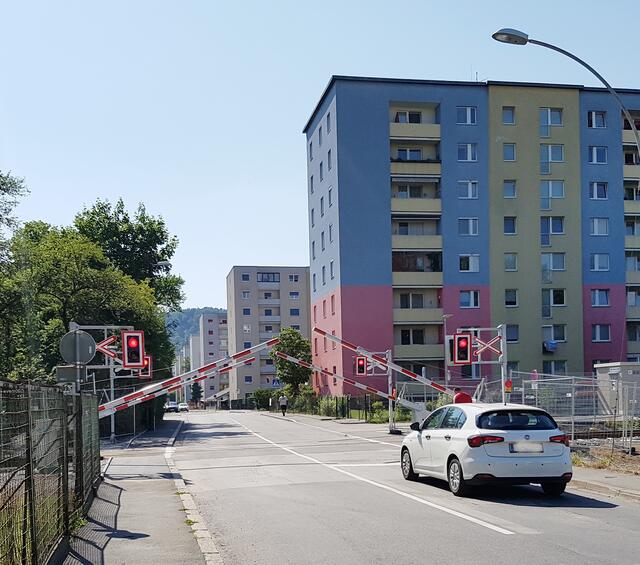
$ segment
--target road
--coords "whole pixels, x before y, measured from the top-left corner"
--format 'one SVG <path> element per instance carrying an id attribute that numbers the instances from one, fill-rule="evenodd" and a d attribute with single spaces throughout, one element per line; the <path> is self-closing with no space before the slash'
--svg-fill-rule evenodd
<path id="1" fill-rule="evenodd" d="M 379 425 L 349 424 L 296 415 L 289 418 L 253 412 L 232 411 L 228 412 L 198 412 L 177 416 L 186 420 L 176 445 L 174 459 L 218 545 L 226 565 L 271 564 L 415 564 L 466 563 L 499 565 L 517 562 L 543 564 L 640 564 L 640 505 L 571 489 L 560 499 L 548 499 L 538 487 L 514 487 L 478 491 L 469 499 L 454 498 L 443 483 L 425 478 L 413 483 L 403 480 L 399 466 L 400 437 L 387 435 Z"/>

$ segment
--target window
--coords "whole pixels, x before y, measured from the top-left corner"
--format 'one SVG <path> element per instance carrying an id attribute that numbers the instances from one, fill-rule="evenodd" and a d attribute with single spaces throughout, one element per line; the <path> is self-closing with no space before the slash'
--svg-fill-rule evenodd
<path id="1" fill-rule="evenodd" d="M 330 267 L 330 278 L 333 279 L 335 278 L 334 267 L 334 262 L 335 261 L 331 260 L 329 265 Z"/>
<path id="2" fill-rule="evenodd" d="M 590 235 L 595 236 L 607 236 L 609 231 L 609 222 L 608 218 L 590 218 Z"/>
<path id="3" fill-rule="evenodd" d="M 458 218 L 458 235 L 473 236 L 478 235 L 478 218 Z"/>
<path id="4" fill-rule="evenodd" d="M 591 182 L 589 185 L 589 189 L 590 199 L 599 200 L 606 200 L 608 197 L 608 182 Z"/>
<path id="5" fill-rule="evenodd" d="M 325 249 L 325 238 L 324 231 L 322 231 L 321 234 L 321 250 L 324 251 Z"/>
<path id="6" fill-rule="evenodd" d="M 272 316 L 273 314 L 273 310 L 271 309 L 265 309 L 264 312 L 264 316 Z"/>
<path id="7" fill-rule="evenodd" d="M 511 342 L 511 343 L 519 341 L 519 325 L 515 324 L 506 324 L 506 338 L 507 342 Z"/>
<path id="8" fill-rule="evenodd" d="M 329 241 L 330 243 L 333 242 L 333 233 L 332 224 L 329 224 Z"/>
<path id="9" fill-rule="evenodd" d="M 273 361 L 273 359 L 266 359 L 265 361 L 265 365 L 269 365 L 269 366 L 274 364 Z"/>
<path id="10" fill-rule="evenodd" d="M 640 236 L 640 217 L 635 216 L 625 216 L 625 235 L 630 236 Z"/>
<path id="11" fill-rule="evenodd" d="M 243 348 L 246 349 L 251 348 L 251 346 L 252 346 L 250 341 L 247 341 L 243 342 Z"/>
<path id="12" fill-rule="evenodd" d="M 320 163 L 319 170 L 319 178 L 322 183 L 324 176 L 324 168 L 322 160 Z"/>
<path id="13" fill-rule="evenodd" d="M 559 235 L 564 234 L 564 216 L 555 216 L 551 217 L 547 216 L 543 216 L 541 219 L 541 245 L 546 246 L 550 246 L 550 235 Z"/>
<path id="14" fill-rule="evenodd" d="M 300 294 L 299 291 L 290 291 L 289 294 L 289 298 L 295 300 L 299 299 Z"/>
<path id="15" fill-rule="evenodd" d="M 245 299 L 249 299 L 250 297 L 250 291 L 246 290 L 242 291 L 242 298 Z"/>
<path id="16" fill-rule="evenodd" d="M 331 131 L 331 114 L 332 113 L 328 112 L 326 118 L 326 125 L 327 133 L 330 133 Z"/>
<path id="17" fill-rule="evenodd" d="M 508 217 L 504 217 L 504 235 L 514 235 L 517 233 L 516 228 L 516 217 L 506 216 Z"/>
<path id="18" fill-rule="evenodd" d="M 401 161 L 417 161 L 422 160 L 422 150 L 414 148 L 399 148 L 397 151 L 397 159 Z"/>
<path id="19" fill-rule="evenodd" d="M 640 201 L 640 188 L 634 183 L 631 185 L 624 187 L 624 200 L 635 201 Z"/>
<path id="20" fill-rule="evenodd" d="M 606 164 L 608 155 L 608 148 L 605 146 L 589 146 L 589 163 L 594 164 Z"/>
<path id="21" fill-rule="evenodd" d="M 551 318 L 551 311 L 553 307 L 561 307 L 566 306 L 565 295 L 565 289 L 542 289 L 542 318 Z"/>
<path id="22" fill-rule="evenodd" d="M 420 309 L 424 308 L 424 295 L 420 293 L 400 293 L 400 309 Z"/>
<path id="23" fill-rule="evenodd" d="M 635 307 L 640 306 L 640 287 L 627 287 L 627 306 L 631 307 Z"/>
<path id="24" fill-rule="evenodd" d="M 459 271 L 464 272 L 479 272 L 479 254 L 464 254 L 459 256 Z"/>
<path id="25" fill-rule="evenodd" d="M 465 162 L 473 162 L 477 161 L 477 144 L 473 143 L 465 143 L 457 145 L 457 149 L 458 161 Z"/>
<path id="26" fill-rule="evenodd" d="M 291 329 L 298 331 L 300 330 L 300 325 L 294 324 L 292 324 L 291 327 Z"/>
<path id="27" fill-rule="evenodd" d="M 505 125 L 515 125 L 515 107 L 511 106 L 502 106 L 502 123 Z"/>
<path id="28" fill-rule="evenodd" d="M 264 327 L 264 331 L 267 332 L 272 332 L 273 330 L 273 326 L 271 325 L 265 325 Z"/>
<path id="29" fill-rule="evenodd" d="M 588 128 L 606 128 L 606 111 L 588 111 Z"/>
<path id="30" fill-rule="evenodd" d="M 636 342 L 640 341 L 640 325 L 636 324 L 627 324 L 627 340 L 632 342 Z"/>
<path id="31" fill-rule="evenodd" d="M 606 307 L 610 306 L 609 289 L 593 289 L 590 291 L 591 297 L 591 307 Z"/>
<path id="32" fill-rule="evenodd" d="M 322 127 L 321 125 L 318 130 L 318 145 L 321 146 L 322 146 L 323 137 L 322 132 L 323 134 Z"/>
<path id="33" fill-rule="evenodd" d="M 309 185 L 310 189 L 310 193 L 313 193 L 314 191 L 314 179 L 313 175 L 310 176 Z"/>
<path id="34" fill-rule="evenodd" d="M 401 345 L 421 345 L 425 344 L 425 334 L 424 329 L 415 328 L 413 329 L 401 329 L 400 334 Z"/>
<path id="35" fill-rule="evenodd" d="M 395 120 L 394 118 L 395 123 L 421 123 L 421 112 L 415 111 L 398 111 L 395 115 Z"/>
<path id="36" fill-rule="evenodd" d="M 249 324 L 243 324 L 243 332 L 246 333 L 251 333 L 251 325 Z"/>
<path id="37" fill-rule="evenodd" d="M 640 272 L 640 254 L 632 252 L 626 252 L 625 254 L 626 272 Z"/>
<path id="38" fill-rule="evenodd" d="M 504 267 L 505 271 L 517 271 L 518 266 L 517 265 L 517 253 L 509 252 L 504 254 Z"/>
<path id="39" fill-rule="evenodd" d="M 542 326 L 542 341 L 551 341 L 566 342 L 566 324 L 555 324 L 553 325 L 548 325 Z"/>
<path id="40" fill-rule="evenodd" d="M 466 421 L 466 415 L 460 408 L 452 407 L 448 409 L 440 427 L 444 429 L 458 429 L 462 427 Z"/>
<path id="41" fill-rule="evenodd" d="M 550 361 L 543 361 L 543 373 L 548 374 L 566 374 L 567 370 L 567 364 L 566 360 L 554 360 Z"/>
<path id="42" fill-rule="evenodd" d="M 248 316 L 251 315 L 251 309 L 249 308 L 243 308 L 242 312 L 244 316 Z"/>
<path id="43" fill-rule="evenodd" d="M 300 309 L 298 308 L 291 308 L 289 311 L 290 316 L 299 316 L 300 314 Z"/>
<path id="44" fill-rule="evenodd" d="M 329 188 L 328 193 L 328 206 L 331 207 L 333 202 L 332 197 L 332 188 Z"/>
<path id="45" fill-rule="evenodd" d="M 312 276 L 312 284 L 313 290 L 315 293 L 317 288 L 316 283 L 316 276 L 315 272 Z"/>
<path id="46" fill-rule="evenodd" d="M 311 244 L 311 253 L 312 259 L 316 259 L 315 245 L 315 241 L 312 241 Z"/>
<path id="47" fill-rule="evenodd" d="M 299 275 L 297 274 L 290 274 L 289 277 L 289 282 L 294 283 L 300 282 L 299 281 Z"/>
<path id="48" fill-rule="evenodd" d="M 611 341 L 610 334 L 610 324 L 592 324 L 592 342 L 607 342 Z"/>
<path id="49" fill-rule="evenodd" d="M 322 218 L 324 215 L 324 197 L 320 197 L 320 212 Z"/>
<path id="50" fill-rule="evenodd" d="M 459 304 L 460 308 L 479 308 L 479 291 L 475 290 L 461 290 L 459 294 Z"/>
<path id="51" fill-rule="evenodd" d="M 503 180 L 503 198 L 516 198 L 516 180 Z"/>
<path id="52" fill-rule="evenodd" d="M 313 142 L 310 142 L 309 145 L 309 160 L 312 161 L 313 161 Z"/>
<path id="53" fill-rule="evenodd" d="M 516 161 L 516 143 L 503 143 L 503 161 Z"/>
<path id="54" fill-rule="evenodd" d="M 322 312 L 323 318 L 327 319 L 326 318 L 327 311 L 326 304 L 326 300 L 323 300 L 322 303 Z"/>
<path id="55" fill-rule="evenodd" d="M 322 277 L 322 284 L 325 285 L 326 285 L 326 267 L 324 266 L 322 266 L 322 271 L 321 269 Z"/>
<path id="56" fill-rule="evenodd" d="M 476 125 L 477 111 L 476 107 L 468 106 L 459 106 L 456 108 L 457 114 L 457 119 L 456 123 L 459 125 Z"/>
<path id="57" fill-rule="evenodd" d="M 398 185 L 394 197 L 403 199 L 412 198 L 423 198 L 423 185 Z"/>
<path id="58" fill-rule="evenodd" d="M 247 384 L 251 384 L 253 381 L 253 377 L 251 376 L 244 376 L 244 383 Z"/>
<path id="59" fill-rule="evenodd" d="M 590 271 L 609 271 L 609 253 L 594 253 L 590 255 Z"/>
<path id="60" fill-rule="evenodd" d="M 540 192 L 541 204 L 540 206 L 542 210 L 551 210 L 551 199 L 561 199 L 565 197 L 564 186 L 564 180 L 545 180 L 540 182 Z"/>
<path id="61" fill-rule="evenodd" d="M 541 144 L 540 149 L 540 170 L 541 174 L 551 174 L 551 163 L 555 163 L 564 162 L 564 146 L 560 144 Z"/>
<path id="62" fill-rule="evenodd" d="M 328 170 L 331 170 L 332 168 L 332 151 L 330 150 L 328 150 L 327 157 L 327 164 Z"/>
<path id="63" fill-rule="evenodd" d="M 551 272 L 556 271 L 565 271 L 565 253 L 561 252 L 555 252 L 553 253 L 542 253 L 541 257 L 542 283 L 548 283 L 552 282 Z"/>
<path id="64" fill-rule="evenodd" d="M 540 137 L 550 137 L 550 128 L 553 126 L 563 126 L 562 108 L 543 108 L 545 107 L 539 109 L 540 129 Z"/>
<path id="65" fill-rule="evenodd" d="M 247 273 L 242 273 L 241 276 L 241 281 L 246 282 L 250 281 L 250 275 Z"/>
<path id="66" fill-rule="evenodd" d="M 331 306 L 331 314 L 334 315 L 335 313 L 335 295 L 331 295 L 331 300 L 330 298 Z"/>
<path id="67" fill-rule="evenodd" d="M 271 282 L 280 283 L 280 273 L 276 272 L 257 272 L 257 282 Z"/>
<path id="68" fill-rule="evenodd" d="M 315 223 L 315 215 L 313 207 L 311 210 L 311 226 L 314 227 Z"/>
<path id="69" fill-rule="evenodd" d="M 505 306 L 510 308 L 518 306 L 518 293 L 517 289 L 505 289 Z"/>
<path id="70" fill-rule="evenodd" d="M 464 180 L 462 181 L 458 181 L 458 199 L 478 199 L 478 181 Z"/>

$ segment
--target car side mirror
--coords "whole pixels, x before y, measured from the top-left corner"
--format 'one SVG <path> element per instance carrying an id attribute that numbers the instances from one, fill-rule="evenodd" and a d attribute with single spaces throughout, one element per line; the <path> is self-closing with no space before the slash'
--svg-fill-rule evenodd
<path id="1" fill-rule="evenodd" d="M 410 429 L 414 431 L 419 431 L 420 429 L 420 423 L 418 422 L 412 422 L 410 425 Z"/>

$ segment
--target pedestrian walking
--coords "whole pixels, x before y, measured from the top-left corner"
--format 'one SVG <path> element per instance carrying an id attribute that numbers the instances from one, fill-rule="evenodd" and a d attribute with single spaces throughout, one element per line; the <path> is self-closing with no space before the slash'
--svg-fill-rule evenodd
<path id="1" fill-rule="evenodd" d="M 279 402 L 280 408 L 282 412 L 283 417 L 286 416 L 286 412 L 288 404 L 288 400 L 287 396 L 283 392 L 279 398 L 278 400 Z"/>

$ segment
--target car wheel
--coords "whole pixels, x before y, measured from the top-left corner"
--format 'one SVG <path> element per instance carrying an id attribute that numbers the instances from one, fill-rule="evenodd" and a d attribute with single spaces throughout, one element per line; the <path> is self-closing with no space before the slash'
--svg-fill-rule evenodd
<path id="1" fill-rule="evenodd" d="M 415 480 L 418 478 L 418 474 L 415 473 L 413 469 L 410 454 L 408 449 L 403 449 L 401 456 L 401 467 L 403 476 L 405 480 Z"/>
<path id="2" fill-rule="evenodd" d="M 566 483 L 562 482 L 560 483 L 542 483 L 541 485 L 544 493 L 550 496 L 561 496 L 565 491 L 566 487 Z"/>
<path id="3" fill-rule="evenodd" d="M 469 488 L 463 477 L 463 473 L 461 465 L 457 458 L 452 458 L 449 463 L 447 475 L 450 491 L 456 496 L 464 496 L 468 494 Z"/>

